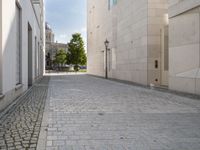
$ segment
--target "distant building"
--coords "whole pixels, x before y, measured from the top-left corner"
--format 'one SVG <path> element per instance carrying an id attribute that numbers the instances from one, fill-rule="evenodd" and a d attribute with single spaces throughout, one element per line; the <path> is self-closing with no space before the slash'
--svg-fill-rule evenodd
<path id="1" fill-rule="evenodd" d="M 17 97 L 30 87 L 35 81 L 43 76 L 44 65 L 44 52 L 45 42 L 44 31 L 45 27 L 44 20 L 44 1 L 42 0 L 5 0 L 1 0 L 0 3 L 0 111 L 6 107 Z"/>
<path id="2" fill-rule="evenodd" d="M 200 6 L 200 0 L 119 0 L 87 0 L 88 10 L 87 9 L 88 18 L 88 31 L 88 43 L 87 47 L 88 63 L 88 73 L 99 76 L 105 76 L 106 66 L 108 71 L 108 77 L 123 80 L 129 81 L 145 85 L 150 85 L 163 86 L 173 90 L 197 94 L 200 94 L 200 41 L 200 30 L 199 26 Z M 105 47 L 104 42 L 107 39 L 109 42 L 109 50 L 107 54 L 107 62 L 106 59 Z"/>
<path id="3" fill-rule="evenodd" d="M 45 28 L 46 34 L 45 32 L 46 36 L 46 43 L 54 43 L 54 34 L 51 28 L 48 24 L 49 23 L 45 23 Z"/>
<path id="4" fill-rule="evenodd" d="M 54 38 L 54 34 L 50 26 L 46 23 L 45 29 L 46 31 L 46 68 L 50 68 L 52 67 L 52 63 L 55 58 L 56 53 L 61 49 L 65 50 L 67 53 L 68 49 L 68 44 L 55 42 Z"/>

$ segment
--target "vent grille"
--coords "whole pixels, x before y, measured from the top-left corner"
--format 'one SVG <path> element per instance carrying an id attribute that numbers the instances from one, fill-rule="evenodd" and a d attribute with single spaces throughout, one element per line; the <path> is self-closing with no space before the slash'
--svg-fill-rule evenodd
<path id="1" fill-rule="evenodd" d="M 32 3 L 35 4 L 40 4 L 41 3 L 40 0 L 32 0 Z"/>

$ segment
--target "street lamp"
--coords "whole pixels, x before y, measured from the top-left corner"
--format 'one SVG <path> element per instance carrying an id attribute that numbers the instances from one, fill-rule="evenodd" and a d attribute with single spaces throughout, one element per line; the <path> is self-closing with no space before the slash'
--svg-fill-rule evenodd
<path id="1" fill-rule="evenodd" d="M 106 38 L 106 41 L 104 42 L 106 50 L 105 51 L 105 65 L 106 63 L 105 68 L 105 78 L 108 79 L 108 72 L 107 59 L 107 54 L 109 50 L 108 45 L 109 47 L 109 42 Z"/>

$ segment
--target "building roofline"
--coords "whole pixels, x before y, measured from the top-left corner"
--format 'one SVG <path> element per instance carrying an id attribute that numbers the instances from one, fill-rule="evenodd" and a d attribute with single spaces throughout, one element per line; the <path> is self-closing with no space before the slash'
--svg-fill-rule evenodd
<path id="1" fill-rule="evenodd" d="M 34 7 L 35 4 L 36 6 L 36 4 L 41 6 L 41 1 L 39 0 L 30 0 L 32 7 L 33 10 L 37 21 L 38 27 L 41 29 L 39 21 L 39 18 L 37 16 L 36 11 Z M 42 9 L 42 8 L 41 7 L 41 9 Z"/>

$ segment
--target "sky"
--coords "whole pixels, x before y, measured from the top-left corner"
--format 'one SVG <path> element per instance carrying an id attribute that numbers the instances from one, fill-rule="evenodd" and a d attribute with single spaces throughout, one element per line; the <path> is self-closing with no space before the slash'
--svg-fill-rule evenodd
<path id="1" fill-rule="evenodd" d="M 52 29 L 55 35 L 55 41 L 61 42 L 63 43 L 67 43 L 70 41 L 72 33 L 81 33 L 86 45 L 86 0 L 45 0 L 46 18 L 46 20 Z"/>

